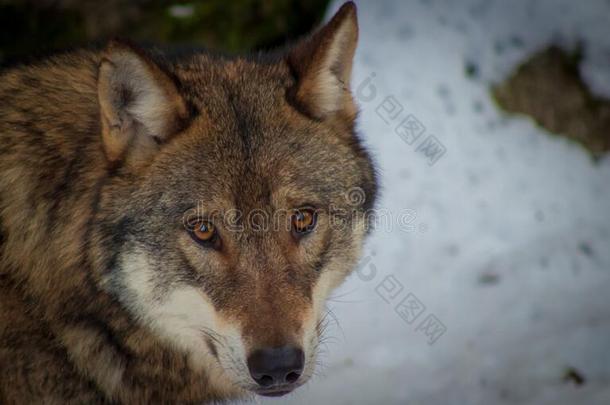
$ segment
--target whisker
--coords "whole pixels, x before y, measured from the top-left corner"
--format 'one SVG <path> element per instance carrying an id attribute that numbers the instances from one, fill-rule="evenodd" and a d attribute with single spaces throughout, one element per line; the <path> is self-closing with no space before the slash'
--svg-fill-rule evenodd
<path id="1" fill-rule="evenodd" d="M 326 301 L 341 303 L 353 304 L 365 302 L 364 301 L 363 299 L 359 300 L 351 300 L 353 301 L 345 300 L 340 300 L 340 298 L 345 297 L 356 292 L 357 290 L 358 289 L 353 289 L 353 290 L 345 292 L 345 293 L 337 295 L 332 295 L 326 299 L 328 300 Z"/>

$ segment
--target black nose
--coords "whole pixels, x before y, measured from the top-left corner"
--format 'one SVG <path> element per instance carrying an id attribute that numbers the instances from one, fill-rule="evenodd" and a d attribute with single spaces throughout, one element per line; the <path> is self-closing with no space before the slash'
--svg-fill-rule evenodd
<path id="1" fill-rule="evenodd" d="M 278 348 L 265 348 L 255 351 L 248 357 L 247 364 L 252 377 L 261 387 L 270 387 L 274 385 L 291 384 L 296 382 L 303 372 L 304 364 L 304 354 L 301 349 L 291 346 L 286 346 Z"/>

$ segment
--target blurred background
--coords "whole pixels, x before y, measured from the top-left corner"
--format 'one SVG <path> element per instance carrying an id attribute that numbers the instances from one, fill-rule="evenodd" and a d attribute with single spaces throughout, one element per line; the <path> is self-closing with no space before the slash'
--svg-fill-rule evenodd
<path id="1" fill-rule="evenodd" d="M 308 32 L 323 19 L 329 0 L 240 0 L 236 1 L 214 0 L 185 2 L 154 0 L 105 0 L 2 0 L 0 4 L 0 23 L 3 28 L 0 34 L 0 67 L 43 56 L 55 52 L 94 43 L 99 43 L 114 37 L 128 38 L 145 44 L 170 45 L 177 47 L 204 47 L 214 50 L 231 52 L 263 50 L 279 46 Z"/>
<path id="2" fill-rule="evenodd" d="M 377 208 L 380 220 L 352 277 L 329 301 L 329 326 L 318 373 L 312 382 L 285 399 L 254 399 L 259 403 L 406 404 L 610 404 L 610 80 L 610 0 L 536 0 L 411 0 L 358 1 L 361 36 L 355 62 L 352 87 L 361 110 L 357 128 L 378 162 L 383 194 Z M 0 1 L 0 65 L 5 67 L 61 50 L 118 36 L 175 47 L 201 47 L 230 52 L 267 50 L 304 34 L 334 13 L 341 1 L 267 0 L 168 2 L 164 1 Z"/>

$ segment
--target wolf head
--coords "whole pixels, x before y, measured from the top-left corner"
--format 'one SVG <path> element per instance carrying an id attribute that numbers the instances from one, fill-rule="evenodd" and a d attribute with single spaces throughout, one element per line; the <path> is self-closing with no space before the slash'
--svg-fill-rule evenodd
<path id="1" fill-rule="evenodd" d="M 99 70 L 98 89 L 104 151 L 115 176 L 104 185 L 99 205 L 96 235 L 99 241 L 100 282 L 134 318 L 166 343 L 187 355 L 193 368 L 204 370 L 218 382 L 263 395 L 281 395 L 306 382 L 313 372 L 327 296 L 350 272 L 358 258 L 367 226 L 367 211 L 374 202 L 376 187 L 373 165 L 354 132 L 356 110 L 349 86 L 358 29 L 354 4 L 345 4 L 327 25 L 283 52 L 266 57 L 223 59 L 197 54 L 171 62 L 160 62 L 129 46 L 114 42 L 106 48 Z"/>

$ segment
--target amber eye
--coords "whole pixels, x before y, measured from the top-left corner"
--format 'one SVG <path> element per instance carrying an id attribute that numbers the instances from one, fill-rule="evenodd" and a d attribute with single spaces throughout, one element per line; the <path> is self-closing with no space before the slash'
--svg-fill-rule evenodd
<path id="1" fill-rule="evenodd" d="M 206 220 L 198 219 L 191 224 L 191 228 L 190 232 L 193 238 L 199 243 L 204 245 L 208 245 L 217 248 L 219 240 L 217 231 L 214 225 Z"/>
<path id="2" fill-rule="evenodd" d="M 293 233 L 298 236 L 301 236 L 310 232 L 313 230 L 316 224 L 316 212 L 312 209 L 299 209 L 294 212 L 291 220 Z"/>

